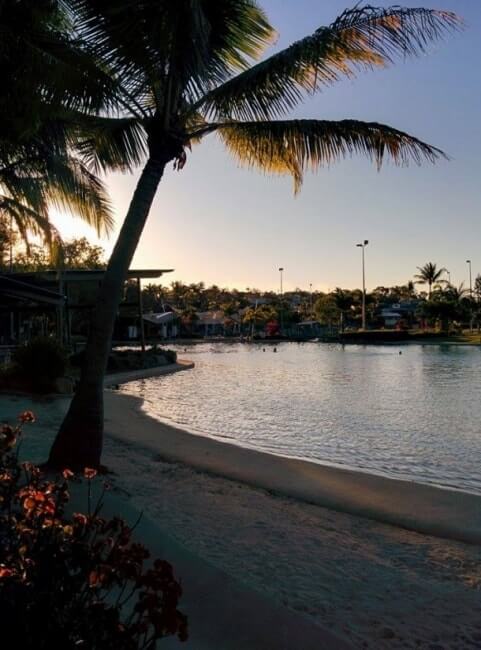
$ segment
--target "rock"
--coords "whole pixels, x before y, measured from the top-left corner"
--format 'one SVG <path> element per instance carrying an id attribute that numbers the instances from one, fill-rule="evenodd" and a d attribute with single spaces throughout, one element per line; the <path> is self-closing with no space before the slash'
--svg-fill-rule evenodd
<path id="1" fill-rule="evenodd" d="M 56 379 L 55 384 L 55 392 L 63 394 L 72 394 L 74 391 L 74 380 L 70 377 L 61 377 Z"/>

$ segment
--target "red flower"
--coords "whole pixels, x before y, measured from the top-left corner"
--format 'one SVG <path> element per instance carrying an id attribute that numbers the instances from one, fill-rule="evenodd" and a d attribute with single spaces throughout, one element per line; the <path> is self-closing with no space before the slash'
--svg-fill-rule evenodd
<path id="1" fill-rule="evenodd" d="M 63 470 L 62 474 L 64 479 L 69 479 L 73 477 L 74 475 L 74 473 L 69 469 L 67 468 Z"/>
<path id="2" fill-rule="evenodd" d="M 88 520 L 87 516 L 81 513 L 75 513 L 74 512 L 73 517 L 74 522 L 80 525 L 86 525 L 88 521 Z"/>
<path id="3" fill-rule="evenodd" d="M 23 411 L 25 412 L 21 413 L 18 419 L 22 424 L 27 423 L 31 423 L 35 422 L 35 417 L 32 411 Z"/>
<path id="4" fill-rule="evenodd" d="M 11 569 L 2 565 L 1 567 L 0 565 L 0 579 L 5 578 L 12 577 L 10 576 L 14 575 L 14 571 Z"/>
<path id="5" fill-rule="evenodd" d="M 84 477 L 90 480 L 90 479 L 94 478 L 97 474 L 97 470 L 96 470 L 92 468 L 85 467 L 84 470 Z"/>

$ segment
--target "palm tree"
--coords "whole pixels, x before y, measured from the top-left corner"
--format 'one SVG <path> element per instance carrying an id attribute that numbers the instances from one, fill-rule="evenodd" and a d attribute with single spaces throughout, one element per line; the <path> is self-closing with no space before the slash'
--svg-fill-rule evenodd
<path id="1" fill-rule="evenodd" d="M 315 169 L 354 154 L 363 154 L 380 166 L 387 156 L 397 164 L 433 162 L 445 155 L 438 149 L 392 127 L 374 122 L 284 119 L 304 97 L 341 78 L 353 76 L 358 70 L 387 66 L 395 57 L 424 53 L 426 46 L 461 25 L 454 13 L 424 9 L 356 7 L 341 14 L 329 27 L 322 27 L 291 46 L 251 66 L 251 61 L 259 58 L 276 33 L 255 0 L 147 0 L 139 4 L 128 0 L 65 0 L 77 16 L 76 31 L 99 60 L 124 87 L 122 124 L 118 126 L 131 146 L 126 164 L 134 163 L 144 156 L 146 161 L 109 262 L 93 317 L 79 387 L 50 453 L 51 466 L 99 466 L 102 444 L 103 418 L 103 380 L 114 321 L 124 281 L 166 166 L 171 162 L 178 171 L 184 167 L 189 149 L 214 132 L 241 164 L 270 173 L 291 175 L 297 193 L 306 169 Z"/>
<path id="2" fill-rule="evenodd" d="M 422 267 L 418 267 L 419 273 L 414 276 L 417 284 L 428 284 L 428 297 L 431 297 L 432 288 L 435 283 L 443 283 L 442 276 L 446 271 L 445 267 L 438 269 L 436 264 L 429 262 Z"/>
<path id="3" fill-rule="evenodd" d="M 28 253 L 29 234 L 41 236 L 49 246 L 52 253 L 58 252 L 58 247 L 61 243 L 60 235 L 49 219 L 49 210 L 51 206 L 60 208 L 80 217 L 95 228 L 99 234 L 110 231 L 113 225 L 113 221 L 110 205 L 103 185 L 95 175 L 90 172 L 84 163 L 69 152 L 65 142 L 46 138 L 41 133 L 21 146 L 15 147 L 8 157 L 8 162 L 0 160 L 0 215 L 14 226 L 26 244 Z"/>
<path id="4" fill-rule="evenodd" d="M 0 22 L 2 26 L 2 47 L 0 51 L 0 67 L 7 82 L 0 98 L 0 216 L 9 223 L 11 232 L 14 226 L 28 246 L 28 235 L 32 233 L 43 237 L 53 250 L 55 242 L 59 243 L 59 236 L 49 219 L 49 206 L 54 206 L 79 215 L 99 231 L 109 231 L 113 223 L 109 205 L 103 186 L 79 155 L 77 138 L 82 130 L 80 109 L 97 110 L 109 104 L 114 82 L 101 69 L 73 36 L 68 15 L 62 3 L 49 0 L 5 0 L 0 7 Z"/>
<path id="5" fill-rule="evenodd" d="M 333 298 L 335 304 L 340 313 L 340 330 L 342 334 L 344 330 L 345 320 L 345 314 L 350 311 L 353 304 L 353 298 L 352 293 L 344 290 L 338 287 L 335 291 L 331 294 Z"/>

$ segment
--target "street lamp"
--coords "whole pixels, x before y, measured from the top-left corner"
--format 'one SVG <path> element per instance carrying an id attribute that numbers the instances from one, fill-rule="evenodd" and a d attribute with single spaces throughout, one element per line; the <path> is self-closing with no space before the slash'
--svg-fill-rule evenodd
<path id="1" fill-rule="evenodd" d="M 471 260 L 466 260 L 467 265 L 468 263 L 469 269 L 469 275 L 470 297 L 470 332 L 474 331 L 473 330 L 473 318 L 472 297 L 473 299 L 472 290 L 472 269 Z"/>
<path id="2" fill-rule="evenodd" d="M 312 287 L 312 283 L 309 284 L 310 290 L 310 312 L 311 312 L 310 316 L 312 319 L 313 315 L 313 300 Z"/>
<path id="3" fill-rule="evenodd" d="M 280 279 L 280 325 L 281 335 L 283 331 L 283 307 L 282 303 L 283 297 L 283 273 L 284 269 L 283 267 L 279 267 Z"/>
<path id="4" fill-rule="evenodd" d="M 364 240 L 363 243 L 355 244 L 362 249 L 362 329 L 365 330 L 366 328 L 366 300 L 365 277 L 365 247 L 369 244 L 369 240 Z"/>
<path id="5" fill-rule="evenodd" d="M 469 277 L 470 295 L 471 300 L 472 298 L 472 271 L 471 260 L 466 260 L 466 262 L 469 266 Z"/>

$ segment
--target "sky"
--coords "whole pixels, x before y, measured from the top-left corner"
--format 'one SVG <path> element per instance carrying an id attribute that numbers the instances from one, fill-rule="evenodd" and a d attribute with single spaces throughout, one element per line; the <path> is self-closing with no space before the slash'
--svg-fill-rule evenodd
<path id="1" fill-rule="evenodd" d="M 466 30 L 432 46 L 427 56 L 397 62 L 393 68 L 362 73 L 354 80 L 344 80 L 308 99 L 292 113 L 292 117 L 331 119 L 352 118 L 386 123 L 443 149 L 451 160 L 399 169 L 388 162 L 379 173 L 371 163 L 359 156 L 306 175 L 300 195 L 294 196 L 290 177 L 271 177 L 239 167 L 214 136 L 210 136 L 188 156 L 187 164 L 180 173 L 170 167 L 164 175 L 131 268 L 175 268 L 163 281 L 201 282 L 234 288 L 279 289 L 279 267 L 283 267 L 284 290 L 302 289 L 327 290 L 337 287 L 354 288 L 361 285 L 361 254 L 355 244 L 366 239 L 366 288 L 407 283 L 416 272 L 416 267 L 431 261 L 450 270 L 452 283 L 469 283 L 467 259 L 472 259 L 473 278 L 481 269 L 481 0 L 443 0 L 405 1 L 398 4 L 453 10 L 465 19 Z M 333 21 L 352 0 L 260 0 L 278 34 L 273 52 Z M 114 207 L 117 227 L 122 223 L 139 174 L 110 175 L 107 180 Z M 58 216 L 54 219 L 65 237 L 86 235 L 91 241 L 98 242 L 94 232 L 77 219 Z M 108 253 L 115 242 L 116 232 L 107 240 L 99 240 Z M 388 6 L 394 2 L 377 0 L 377 6 Z"/>

